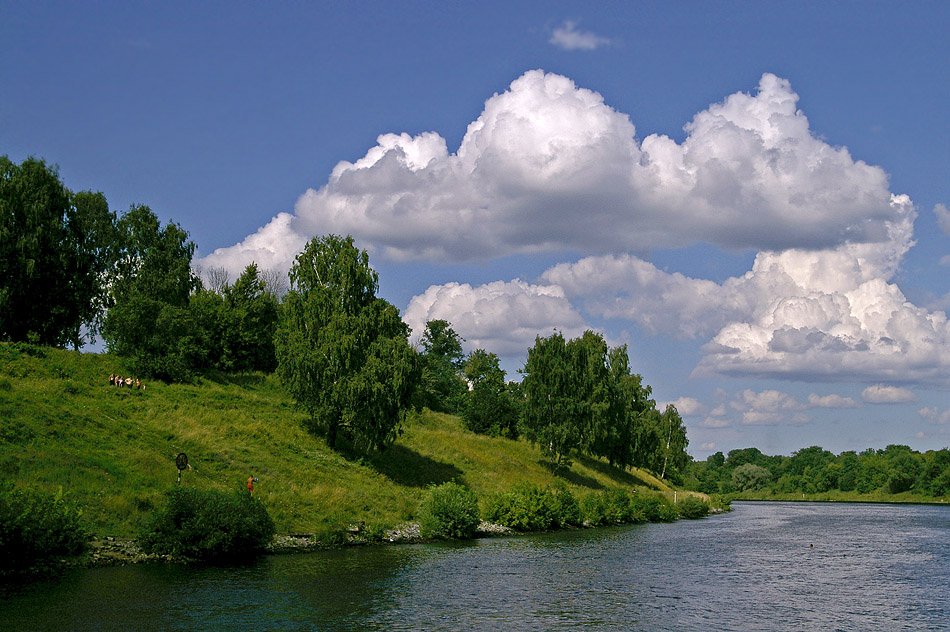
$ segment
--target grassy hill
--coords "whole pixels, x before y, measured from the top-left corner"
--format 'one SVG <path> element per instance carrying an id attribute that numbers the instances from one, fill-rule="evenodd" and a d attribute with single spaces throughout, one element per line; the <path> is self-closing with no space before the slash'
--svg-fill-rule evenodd
<path id="1" fill-rule="evenodd" d="M 145 391 L 113 387 L 108 382 L 109 373 L 129 374 L 121 358 L 0 342 L 0 468 L 7 476 L 6 485 L 64 494 L 83 509 L 87 526 L 100 535 L 131 536 L 177 479 L 176 454 L 186 452 L 194 469 L 183 473 L 182 485 L 223 489 L 241 487 L 250 474 L 259 478 L 254 492 L 267 505 L 280 533 L 314 533 L 363 520 L 372 527 L 390 527 L 412 518 L 427 486 L 456 479 L 483 498 L 524 482 L 547 485 L 561 479 L 579 499 L 594 490 L 640 485 L 670 491 L 663 483 L 644 471 L 621 471 L 595 459 L 580 458 L 567 473 L 555 476 L 542 460 L 538 449 L 526 442 L 486 437 L 466 431 L 456 417 L 427 412 L 411 415 L 395 445 L 380 454 L 357 460 L 344 458 L 302 428 L 304 417 L 273 375 L 253 374 L 218 376 L 189 386 L 147 382 Z"/>

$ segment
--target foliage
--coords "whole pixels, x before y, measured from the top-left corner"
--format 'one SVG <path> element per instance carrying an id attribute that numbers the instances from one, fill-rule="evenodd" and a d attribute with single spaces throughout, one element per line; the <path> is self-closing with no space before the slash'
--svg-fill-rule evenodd
<path id="1" fill-rule="evenodd" d="M 518 437 L 518 413 L 517 408 L 505 383 L 505 372 L 500 367 L 498 356 L 478 348 L 468 358 L 464 367 L 464 372 L 471 388 L 466 399 L 466 403 L 461 415 L 466 427 L 474 432 L 496 436 L 505 436 L 513 439 Z"/>
<path id="2" fill-rule="evenodd" d="M 307 415 L 299 410 L 277 376 L 257 373 L 200 377 L 188 384 L 148 382 L 146 391 L 116 389 L 107 383 L 110 372 L 129 374 L 127 360 L 108 353 L 80 353 L 51 348 L 0 343 L 0 379 L 9 382 L 8 390 L 0 390 L 0 466 L 16 487 L 40 490 L 68 487 L 70 499 L 83 508 L 83 518 L 93 532 L 131 538 L 162 503 L 165 489 L 177 479 L 174 455 L 185 451 L 194 469 L 182 473 L 182 486 L 210 485 L 223 490 L 255 473 L 261 479 L 254 492 L 264 502 L 280 533 L 316 533 L 360 523 L 390 529 L 415 518 L 428 485 L 461 480 L 483 500 L 523 483 L 547 488 L 559 481 L 579 500 L 591 491 L 635 484 L 634 477 L 662 486 L 645 472 L 626 472 L 583 458 L 562 478 L 538 458 L 538 449 L 526 441 L 471 434 L 457 416 L 426 411 L 409 414 L 397 444 L 366 459 L 348 459 L 306 430 Z"/>
<path id="3" fill-rule="evenodd" d="M 166 505 L 158 511 L 141 534 L 140 541 L 144 551 L 209 561 L 218 561 L 250 557 L 262 552 L 274 534 L 275 526 L 264 505 L 245 491 L 222 492 L 214 490 L 201 490 L 178 486 L 170 489 L 166 496 Z"/>
<path id="4" fill-rule="evenodd" d="M 767 468 L 751 463 L 744 463 L 732 471 L 732 483 L 734 488 L 740 491 L 744 491 L 760 489 L 766 486 L 769 482 L 771 478 L 771 473 Z"/>
<path id="5" fill-rule="evenodd" d="M 167 224 L 163 229 L 155 213 L 146 206 L 134 206 L 118 220 L 118 251 L 116 263 L 112 272 L 111 295 L 112 305 L 105 316 L 102 333 L 110 351 L 129 358 L 134 372 L 144 376 L 174 381 L 190 381 L 197 367 L 203 366 L 207 345 L 201 338 L 189 305 L 190 294 L 201 285 L 191 270 L 191 262 L 195 247 L 184 230 L 176 224 Z"/>
<path id="6" fill-rule="evenodd" d="M 432 411 L 457 413 L 463 408 L 467 388 L 461 372 L 463 361 L 462 339 L 446 320 L 432 320 L 427 322 L 420 341 L 421 376 L 419 386 L 414 397 L 416 408 L 428 407 Z"/>
<path id="7" fill-rule="evenodd" d="M 660 429 L 665 437 L 665 442 L 662 448 L 663 464 L 660 473 L 660 478 L 667 478 L 668 471 L 672 479 L 679 482 L 679 473 L 688 465 L 690 458 L 686 450 L 688 443 L 685 425 L 676 408 L 671 404 L 666 406 L 665 410 L 660 416 Z"/>
<path id="8" fill-rule="evenodd" d="M 676 520 L 678 516 L 677 510 L 673 503 L 665 496 L 661 494 L 649 492 L 636 493 L 632 498 L 631 503 L 634 511 L 641 513 L 648 522 L 672 522 Z"/>
<path id="9" fill-rule="evenodd" d="M 650 399 L 651 388 L 642 384 L 641 376 L 630 373 L 628 352 L 625 346 L 609 350 L 601 334 L 588 331 L 581 337 L 567 342 L 560 333 L 537 339 L 529 352 L 523 372 L 521 410 L 526 434 L 556 466 L 568 465 L 577 454 L 585 454 L 606 458 L 611 465 L 623 467 L 635 466 L 648 468 L 660 473 L 661 478 L 679 479 L 689 460 L 685 427 L 675 407 L 669 405 L 663 413 L 657 412 L 655 402 Z"/>
<path id="10" fill-rule="evenodd" d="M 585 412 L 585 403 L 579 396 L 577 368 L 564 336 L 557 332 L 546 338 L 537 337 L 534 347 L 529 349 L 524 370 L 523 386 L 525 398 L 523 420 L 528 438 L 540 447 L 543 453 L 557 465 L 569 465 L 572 455 L 581 451 L 586 447 L 589 416 Z"/>
<path id="11" fill-rule="evenodd" d="M 567 526 L 576 526 L 581 524 L 582 516 L 578 502 L 572 493 L 563 486 L 544 488 L 530 484 L 520 484 L 511 491 L 495 495 L 489 501 L 486 514 L 488 520 L 522 532 L 551 530 Z"/>
<path id="12" fill-rule="evenodd" d="M 351 237 L 328 236 L 312 239 L 297 257 L 290 274 L 292 288 L 285 297 L 275 339 L 279 375 L 293 397 L 310 415 L 310 428 L 327 439 L 328 446 L 334 448 L 341 433 L 360 453 L 384 448 L 395 440 L 418 380 L 417 357 L 407 342 L 408 330 L 395 307 L 376 296 L 378 276 L 370 266 L 367 253 L 356 248 Z"/>
<path id="13" fill-rule="evenodd" d="M 202 288 L 191 296 L 190 309 L 201 332 L 206 352 L 205 361 L 207 367 L 227 372 L 254 371 L 272 372 L 276 367 L 274 340 L 278 319 L 279 302 L 275 292 L 268 286 L 256 264 L 251 262 L 233 285 L 228 283 L 225 277 L 217 287 Z"/>
<path id="14" fill-rule="evenodd" d="M 423 537 L 449 539 L 469 539 L 475 536 L 480 520 L 477 496 L 474 492 L 455 482 L 448 482 L 430 489 L 419 508 L 419 523 Z"/>
<path id="15" fill-rule="evenodd" d="M 85 548 L 88 535 L 81 524 L 79 511 L 64 501 L 61 492 L 55 496 L 13 489 L 0 492 L 0 574 L 27 570 L 54 557 L 80 554 Z"/>
<path id="16" fill-rule="evenodd" d="M 105 271 L 110 265 L 111 244 L 114 238 L 114 218 L 101 193 L 71 193 L 61 182 L 56 170 L 41 160 L 30 158 L 17 165 L 4 156 L 0 156 L 0 339 L 58 346 L 71 344 L 77 347 L 83 342 L 82 330 L 84 326 L 91 332 L 96 330 L 103 300 Z"/>
<path id="17" fill-rule="evenodd" d="M 726 458 L 719 452 L 689 466 L 689 477 L 693 488 L 706 493 L 738 494 L 743 496 L 766 497 L 787 494 L 799 497 L 803 494 L 870 494 L 877 498 L 884 496 L 912 494 L 919 498 L 938 497 L 947 494 L 950 477 L 950 450 L 945 449 L 920 453 L 901 445 L 890 445 L 881 450 L 868 449 L 861 452 L 846 451 L 836 455 L 817 446 L 806 447 L 788 456 L 769 456 L 754 448 L 731 450 Z"/>
<path id="18" fill-rule="evenodd" d="M 642 523 L 647 521 L 647 517 L 643 510 L 634 502 L 634 496 L 622 489 L 614 489 L 592 494 L 586 497 L 582 505 L 587 523 L 591 526 L 599 526 Z"/>
<path id="19" fill-rule="evenodd" d="M 679 516 L 686 519 L 697 519 L 705 517 L 709 515 L 710 509 L 709 504 L 695 496 L 688 495 L 680 499 L 676 506 Z"/>

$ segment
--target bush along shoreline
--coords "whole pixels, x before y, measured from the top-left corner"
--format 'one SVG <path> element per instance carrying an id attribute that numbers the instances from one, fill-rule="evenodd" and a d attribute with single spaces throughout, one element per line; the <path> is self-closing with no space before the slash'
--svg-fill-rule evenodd
<path id="1" fill-rule="evenodd" d="M 590 493 L 580 502 L 563 483 L 545 487 L 529 484 L 518 485 L 510 492 L 491 495 L 482 504 L 475 493 L 457 482 L 429 487 L 420 504 L 416 520 L 385 531 L 359 522 L 314 534 L 277 534 L 264 504 L 243 490 L 225 492 L 176 486 L 166 492 L 164 505 L 158 508 L 136 538 L 92 537 L 81 525 L 81 512 L 61 498 L 13 490 L 0 495 L 0 546 L 5 552 L 0 579 L 49 575 L 68 567 L 100 567 L 150 562 L 218 564 L 244 561 L 267 554 L 308 552 L 353 545 L 419 543 L 443 540 L 462 540 L 573 529 L 696 519 L 730 510 L 728 503 L 683 493 L 675 504 L 661 492 L 615 489 Z"/>

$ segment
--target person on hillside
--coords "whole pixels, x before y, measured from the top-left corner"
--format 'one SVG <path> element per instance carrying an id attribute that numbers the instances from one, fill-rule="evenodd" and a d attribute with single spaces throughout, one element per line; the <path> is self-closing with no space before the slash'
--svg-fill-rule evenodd
<path id="1" fill-rule="evenodd" d="M 254 483 L 255 480 L 253 476 L 249 476 L 247 480 L 247 484 L 246 484 L 249 495 L 253 495 Z"/>

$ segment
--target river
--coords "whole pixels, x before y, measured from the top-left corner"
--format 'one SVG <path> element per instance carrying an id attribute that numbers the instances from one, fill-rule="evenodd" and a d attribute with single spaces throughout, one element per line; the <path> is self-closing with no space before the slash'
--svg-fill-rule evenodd
<path id="1" fill-rule="evenodd" d="M 364 547 L 308 554 L 270 556 L 247 566 L 215 568 L 145 565 L 73 571 L 61 579 L 2 590 L 0 629 L 29 630 L 629 630 L 950 630 L 950 507 L 861 504 L 735 503 L 731 513 L 702 520 L 489 539 L 465 543 Z"/>

